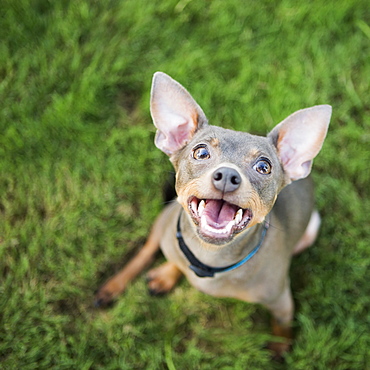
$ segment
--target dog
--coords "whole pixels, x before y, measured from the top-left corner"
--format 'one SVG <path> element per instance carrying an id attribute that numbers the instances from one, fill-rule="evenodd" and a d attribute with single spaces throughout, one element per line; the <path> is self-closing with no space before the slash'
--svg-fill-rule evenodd
<path id="1" fill-rule="evenodd" d="M 168 262 L 148 272 L 149 289 L 152 293 L 162 294 L 170 291 L 183 274 L 194 287 L 205 293 L 218 297 L 232 297 L 247 302 L 260 303 L 272 313 L 272 330 L 274 335 L 284 338 L 283 342 L 270 343 L 270 348 L 279 357 L 291 347 L 294 307 L 288 273 L 292 257 L 313 244 L 317 236 L 321 220 L 319 214 L 314 205 L 313 184 L 309 176 L 313 160 L 320 151 L 327 133 L 332 110 L 330 105 L 319 105 L 297 111 L 281 122 L 265 137 L 239 132 L 210 125 L 202 109 L 183 86 L 162 72 L 156 72 L 153 77 L 150 107 L 154 124 L 157 130 L 154 144 L 167 155 L 175 168 L 177 200 L 167 205 L 157 219 L 143 248 L 124 268 L 102 286 L 95 297 L 95 306 L 105 306 L 126 289 L 128 283 L 149 264 L 160 246 Z"/>

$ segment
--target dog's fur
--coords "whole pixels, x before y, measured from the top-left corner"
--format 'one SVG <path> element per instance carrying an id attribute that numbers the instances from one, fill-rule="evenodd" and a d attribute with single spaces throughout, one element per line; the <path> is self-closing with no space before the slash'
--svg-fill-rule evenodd
<path id="1" fill-rule="evenodd" d="M 288 349 L 292 338 L 291 325 L 294 310 L 288 273 L 292 256 L 302 251 L 314 242 L 320 225 L 320 216 L 314 207 L 313 188 L 309 175 L 313 158 L 319 153 L 327 132 L 331 114 L 331 106 L 320 105 L 295 112 L 275 127 L 266 137 L 262 137 L 209 125 L 203 111 L 187 91 L 178 83 L 164 73 L 158 72 L 154 75 L 151 96 L 151 112 L 157 131 L 155 145 L 168 155 L 176 171 L 176 181 L 177 201 L 167 205 L 156 221 L 145 246 L 131 262 L 100 289 L 96 297 L 96 305 L 105 305 L 126 289 L 127 284 L 149 263 L 160 246 L 168 261 L 148 274 L 150 290 L 155 293 L 164 293 L 172 289 L 181 275 L 185 275 L 191 284 L 201 291 L 219 297 L 233 297 L 244 301 L 261 303 L 271 311 L 273 318 L 273 334 L 286 338 L 285 343 L 272 343 L 271 348 L 279 355 Z M 197 258 L 207 265 L 221 267 L 236 263 L 248 255 L 259 242 L 263 241 L 259 250 L 250 260 L 232 271 L 216 273 L 214 277 L 198 277 L 189 267 L 189 262 L 180 248 L 175 234 L 179 217 L 182 236 L 188 247 Z M 263 240 L 261 235 L 266 222 L 270 226 Z"/>

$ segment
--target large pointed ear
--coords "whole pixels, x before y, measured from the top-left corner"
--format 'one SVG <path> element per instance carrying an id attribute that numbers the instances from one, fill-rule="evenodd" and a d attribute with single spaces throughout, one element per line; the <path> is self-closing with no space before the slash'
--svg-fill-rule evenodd
<path id="1" fill-rule="evenodd" d="M 172 155 L 177 151 L 184 147 L 198 129 L 202 126 L 207 124 L 207 120 L 201 108 L 187 91 L 180 84 L 164 73 L 160 72 L 156 72 L 153 77 L 151 94 L 150 109 L 154 124 L 157 129 L 155 141 L 156 146 L 168 155 Z"/>
<path id="2" fill-rule="evenodd" d="M 313 160 L 319 152 L 323 144 L 329 125 L 332 109 L 330 105 L 320 105 L 300 110 L 289 116 L 275 127 L 268 136 L 273 142 L 276 147 L 285 172 L 288 178 L 288 182 L 307 177 L 310 173 Z"/>

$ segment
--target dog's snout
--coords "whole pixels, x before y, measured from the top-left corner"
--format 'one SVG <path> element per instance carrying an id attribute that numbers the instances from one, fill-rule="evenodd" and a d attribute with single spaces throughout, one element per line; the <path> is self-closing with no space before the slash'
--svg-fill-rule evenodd
<path id="1" fill-rule="evenodd" d="M 241 177 L 237 170 L 227 167 L 221 167 L 216 170 L 213 174 L 212 178 L 213 184 L 216 189 L 221 191 L 225 193 L 234 191 L 238 189 L 241 183 Z"/>

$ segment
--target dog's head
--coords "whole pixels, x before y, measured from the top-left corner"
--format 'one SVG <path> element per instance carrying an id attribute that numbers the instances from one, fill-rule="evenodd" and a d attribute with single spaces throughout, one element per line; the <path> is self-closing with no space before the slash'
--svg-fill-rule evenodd
<path id="1" fill-rule="evenodd" d="M 205 115 L 200 107 L 186 90 L 177 82 L 164 73 L 158 72 L 154 75 L 151 94 L 151 112 L 157 131 L 155 142 L 156 146 L 168 155 L 176 170 L 176 189 L 179 202 L 191 218 L 199 236 L 208 243 L 219 245 L 229 242 L 237 234 L 258 223 L 262 222 L 272 207 L 280 190 L 292 181 L 306 177 L 310 172 L 313 158 L 318 154 L 325 138 L 331 115 L 331 106 L 321 105 L 297 111 L 279 124 L 265 137 L 225 129 L 209 125 Z"/>

